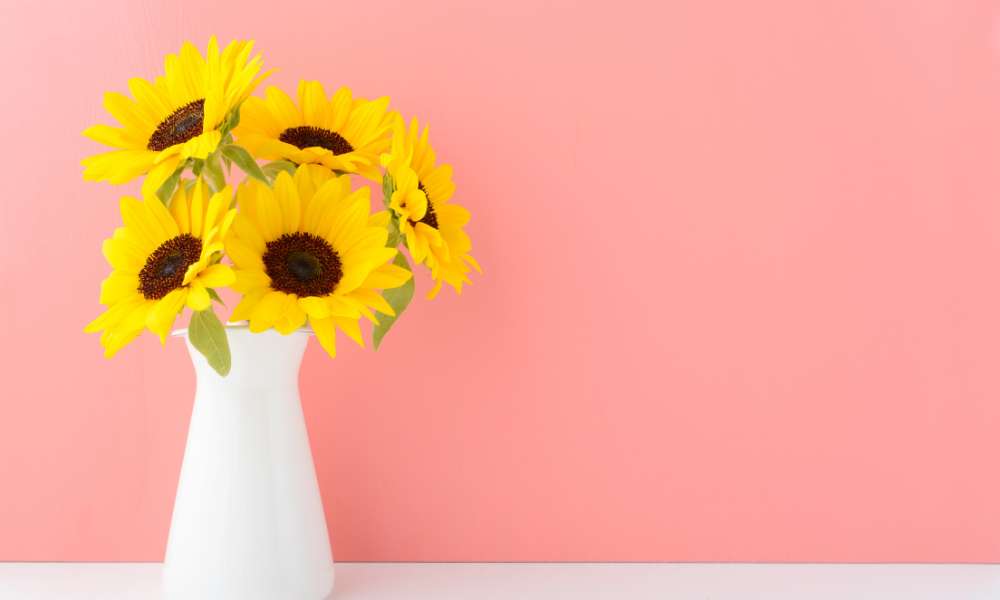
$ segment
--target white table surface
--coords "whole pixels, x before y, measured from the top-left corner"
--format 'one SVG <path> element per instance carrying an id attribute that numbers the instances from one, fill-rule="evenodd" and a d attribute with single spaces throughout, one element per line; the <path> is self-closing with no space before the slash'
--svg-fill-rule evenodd
<path id="1" fill-rule="evenodd" d="M 333 600 L 675 600 L 1000 600 L 1000 565 L 865 565 L 677 564 L 407 563 L 338 563 Z M 161 565 L 153 563 L 0 563 L 0 600 L 156 600 Z"/>

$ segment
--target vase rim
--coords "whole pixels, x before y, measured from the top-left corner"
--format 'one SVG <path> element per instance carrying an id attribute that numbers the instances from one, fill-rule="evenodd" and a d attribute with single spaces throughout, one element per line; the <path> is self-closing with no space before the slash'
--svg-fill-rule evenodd
<path id="1" fill-rule="evenodd" d="M 238 322 L 224 323 L 223 325 L 225 329 L 230 331 L 243 330 L 249 330 L 249 325 L 248 321 L 236 321 Z M 309 335 L 313 335 L 313 330 L 307 326 L 304 326 L 287 334 L 280 334 L 283 335 L 302 334 Z M 171 337 L 182 337 L 186 336 L 188 332 L 188 327 L 174 329 L 170 334 Z M 275 331 L 277 330 L 269 329 L 265 331 Z"/>

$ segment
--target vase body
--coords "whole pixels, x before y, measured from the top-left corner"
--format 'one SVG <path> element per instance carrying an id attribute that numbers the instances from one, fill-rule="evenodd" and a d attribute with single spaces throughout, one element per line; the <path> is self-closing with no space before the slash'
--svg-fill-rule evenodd
<path id="1" fill-rule="evenodd" d="M 324 600 L 333 588 L 334 573 L 327 529 L 298 392 L 298 372 L 309 335 L 305 330 L 284 336 L 272 331 L 252 335 L 246 328 L 227 328 L 233 364 L 228 377 L 219 376 L 183 334 L 196 372 L 197 388 L 167 546 L 163 576 L 163 596 L 168 600 Z"/>

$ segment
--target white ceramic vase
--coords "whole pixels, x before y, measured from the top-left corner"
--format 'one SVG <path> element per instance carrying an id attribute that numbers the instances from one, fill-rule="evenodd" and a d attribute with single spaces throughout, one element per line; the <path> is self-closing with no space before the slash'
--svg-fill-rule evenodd
<path id="1" fill-rule="evenodd" d="M 223 379 L 212 369 L 183 333 L 196 372 L 197 388 L 168 541 L 163 576 L 163 596 L 168 600 L 324 600 L 333 589 L 334 571 L 325 518 L 298 392 L 298 373 L 309 335 L 305 330 L 284 336 L 272 331 L 252 335 L 246 327 L 228 327 L 228 336 L 232 357 L 232 371 Z"/>

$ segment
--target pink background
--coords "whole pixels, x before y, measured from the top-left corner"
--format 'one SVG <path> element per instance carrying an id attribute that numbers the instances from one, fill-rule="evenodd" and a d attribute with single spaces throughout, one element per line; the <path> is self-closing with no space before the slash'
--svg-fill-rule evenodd
<path id="1" fill-rule="evenodd" d="M 347 347 L 333 363 L 312 346 L 302 372 L 304 402 L 336 557 L 342 560 L 1000 561 L 1000 76 L 1000 4 L 974 1 L 538 2 L 221 2 L 113 0 L 94 7 L 44 0 L 0 5 L 4 92 L 0 97 L 0 162 L 8 174 L 0 204 L 0 310 L 5 326 L 0 351 L 0 560 L 161 560 L 195 384 L 183 345 L 143 340 L 109 363 L 81 326 L 97 313 L 98 282 L 106 272 L 99 245 L 118 222 L 116 197 L 135 188 L 83 183 L 79 159 L 99 148 L 79 135 L 84 126 L 106 119 L 99 103 L 104 89 L 124 90 L 128 76 L 157 74 L 162 55 L 189 38 L 253 36 L 282 86 L 303 76 L 391 97 L 395 108 L 429 121 L 439 155 L 455 166 L 459 200 L 471 209 L 475 254 L 487 270 L 463 296 L 416 302 L 379 354 Z"/>

